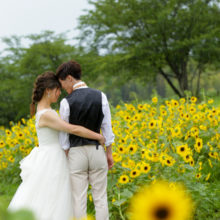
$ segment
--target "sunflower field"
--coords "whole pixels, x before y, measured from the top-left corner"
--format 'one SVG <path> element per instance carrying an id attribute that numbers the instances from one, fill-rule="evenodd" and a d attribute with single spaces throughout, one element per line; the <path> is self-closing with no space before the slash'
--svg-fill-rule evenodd
<path id="1" fill-rule="evenodd" d="M 207 220 L 215 220 L 220 219 L 220 130 L 219 122 L 220 120 L 220 106 L 216 106 L 212 99 L 198 103 L 196 97 L 185 98 L 159 101 L 157 97 L 153 97 L 151 103 L 145 103 L 121 104 L 112 109 L 112 121 L 113 131 L 115 135 L 115 141 L 113 148 L 114 167 L 109 171 L 108 182 L 108 192 L 110 215 L 110 219 L 115 220 L 123 219 L 156 220 L 179 220 L 184 219 Z M 11 123 L 11 129 L 0 128 L 0 181 L 18 185 L 20 182 L 19 171 L 19 161 L 31 152 L 32 148 L 38 145 L 35 127 L 35 118 L 27 120 L 23 119 L 17 124 Z M 94 214 L 91 192 L 89 190 L 88 195 L 88 213 Z M 7 192 L 0 189 L 0 195 Z M 149 185 L 151 188 L 144 188 Z M 139 213 L 143 213 L 141 218 Z"/>

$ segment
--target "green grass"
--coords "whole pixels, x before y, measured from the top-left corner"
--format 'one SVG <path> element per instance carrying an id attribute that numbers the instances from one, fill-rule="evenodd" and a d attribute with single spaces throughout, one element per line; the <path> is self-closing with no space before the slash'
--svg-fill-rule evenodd
<path id="1" fill-rule="evenodd" d="M 14 184 L 2 183 L 0 183 L 0 208 L 3 209 L 7 209 L 8 206 L 13 196 L 17 189 L 18 185 Z"/>

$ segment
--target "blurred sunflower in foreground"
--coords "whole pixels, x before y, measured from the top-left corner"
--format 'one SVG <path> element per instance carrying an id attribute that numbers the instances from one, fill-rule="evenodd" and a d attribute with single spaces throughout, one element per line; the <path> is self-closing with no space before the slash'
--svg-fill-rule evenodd
<path id="1" fill-rule="evenodd" d="M 192 214 L 193 210 L 193 203 L 190 197 L 185 191 L 184 187 L 178 184 L 174 183 L 160 182 L 155 183 L 150 185 L 151 186 L 146 186 L 140 190 L 137 194 L 135 194 L 131 200 L 130 208 L 128 213 L 130 220 L 187 220 L 191 219 Z"/>

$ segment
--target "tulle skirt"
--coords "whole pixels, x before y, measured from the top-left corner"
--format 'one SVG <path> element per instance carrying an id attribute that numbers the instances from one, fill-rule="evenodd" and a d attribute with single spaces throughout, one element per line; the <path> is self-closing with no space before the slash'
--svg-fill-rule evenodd
<path id="1" fill-rule="evenodd" d="M 70 220 L 73 215 L 72 213 L 73 207 L 71 193 L 71 186 L 68 167 L 67 159 L 65 154 L 63 150 L 59 146 L 47 146 L 35 147 L 28 156 L 23 159 L 20 163 L 21 173 L 22 182 L 18 188 L 8 208 L 9 210 L 28 209 L 34 213 L 37 220 Z"/>

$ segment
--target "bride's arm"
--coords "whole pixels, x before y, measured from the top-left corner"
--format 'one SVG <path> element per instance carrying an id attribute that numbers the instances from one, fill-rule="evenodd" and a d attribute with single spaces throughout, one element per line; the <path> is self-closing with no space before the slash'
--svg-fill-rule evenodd
<path id="1" fill-rule="evenodd" d="M 60 131 L 64 131 L 64 132 L 72 134 L 86 138 L 97 140 L 99 141 L 101 145 L 104 145 L 105 139 L 102 135 L 86 128 L 82 126 L 77 125 L 73 125 L 68 123 L 63 120 L 55 113 L 50 111 L 51 112 L 45 112 L 40 118 L 39 123 L 39 127 L 47 127 Z"/>

